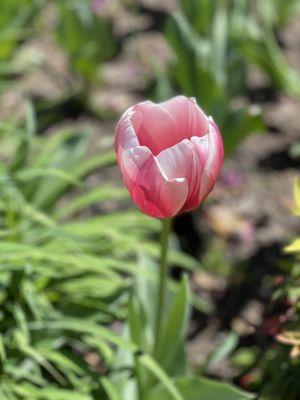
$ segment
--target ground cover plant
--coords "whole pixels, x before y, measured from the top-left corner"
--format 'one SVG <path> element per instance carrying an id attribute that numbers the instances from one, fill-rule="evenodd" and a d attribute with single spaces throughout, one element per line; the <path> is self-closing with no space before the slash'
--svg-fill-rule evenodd
<path id="1" fill-rule="evenodd" d="M 201 0 L 66 0 L 59 2 L 44 0 L 3 0 L 1 4 L 0 33 L 0 398 L 4 400 L 80 399 L 85 400 L 220 399 L 299 400 L 299 395 L 299 222 L 299 76 L 299 1 Z M 116 164 L 113 141 L 116 124 L 128 107 L 148 99 L 158 103 L 179 95 L 195 98 L 207 115 L 212 115 L 223 136 L 225 155 L 223 171 L 212 195 L 194 211 L 175 216 L 168 240 L 162 236 L 166 253 L 160 251 L 161 220 L 142 214 L 131 200 Z M 168 270 L 160 329 L 156 327 L 159 273 L 165 253 Z M 161 343 L 153 346 L 158 335 Z"/>

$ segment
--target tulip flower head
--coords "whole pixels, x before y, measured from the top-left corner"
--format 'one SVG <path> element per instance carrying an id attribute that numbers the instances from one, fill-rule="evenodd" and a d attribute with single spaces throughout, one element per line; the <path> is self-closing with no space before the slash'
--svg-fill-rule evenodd
<path id="1" fill-rule="evenodd" d="M 223 161 L 223 142 L 217 126 L 211 117 L 206 116 L 194 99 L 179 96 L 167 101 L 156 105 L 150 101 L 141 102 L 129 108 L 122 116 L 116 127 L 115 146 L 117 161 L 122 173 L 124 182 L 137 206 L 146 214 L 158 218 L 170 218 L 180 213 L 194 209 L 205 199 L 212 190 L 220 174 Z"/>

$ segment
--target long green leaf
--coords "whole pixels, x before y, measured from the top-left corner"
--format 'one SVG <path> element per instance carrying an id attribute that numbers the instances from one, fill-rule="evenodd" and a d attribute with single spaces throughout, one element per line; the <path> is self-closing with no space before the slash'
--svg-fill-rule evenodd
<path id="1" fill-rule="evenodd" d="M 177 363 L 176 356 L 178 356 L 179 351 L 185 341 L 185 334 L 187 326 L 188 308 L 189 303 L 187 278 L 184 277 L 179 288 L 174 300 L 172 302 L 171 308 L 167 312 L 164 321 L 163 329 L 160 336 L 160 341 L 157 353 L 155 354 L 156 360 L 157 358 L 166 371 L 169 371 Z"/>
<path id="2" fill-rule="evenodd" d="M 255 399 L 254 395 L 242 391 L 230 385 L 218 382 L 213 380 L 202 378 L 180 378 L 176 380 L 176 388 L 181 393 L 182 399 L 195 400 L 244 400 Z M 162 385 L 159 386 L 151 394 L 147 396 L 147 400 L 172 400 L 172 397 Z"/>
<path id="3" fill-rule="evenodd" d="M 148 355 L 145 354 L 141 356 L 140 355 L 139 360 L 143 366 L 144 365 L 162 384 L 168 394 L 169 398 L 173 400 L 184 400 L 184 399 L 178 390 L 173 382 L 168 376 L 165 372 L 160 366 L 153 358 Z"/>

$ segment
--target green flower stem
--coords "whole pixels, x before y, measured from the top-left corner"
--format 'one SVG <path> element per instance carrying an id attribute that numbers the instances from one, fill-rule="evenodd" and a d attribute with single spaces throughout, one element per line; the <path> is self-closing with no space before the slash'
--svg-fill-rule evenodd
<path id="1" fill-rule="evenodd" d="M 168 254 L 168 241 L 172 223 L 172 219 L 162 219 L 161 243 L 160 241 L 161 248 L 159 270 L 159 282 L 157 304 L 156 312 L 155 317 L 156 317 L 155 332 L 154 354 L 156 354 L 159 348 L 160 344 L 160 337 L 164 312 L 168 272 L 167 256 Z"/>
<path id="2" fill-rule="evenodd" d="M 135 371 L 137 384 L 137 388 L 138 400 L 144 400 L 144 393 L 143 388 L 141 371 L 139 357 L 140 356 L 136 355 L 134 356 L 135 362 Z"/>

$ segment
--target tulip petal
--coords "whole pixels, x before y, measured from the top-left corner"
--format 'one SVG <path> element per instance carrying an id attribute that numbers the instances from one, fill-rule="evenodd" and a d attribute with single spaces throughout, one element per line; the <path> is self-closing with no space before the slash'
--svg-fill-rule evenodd
<path id="1" fill-rule="evenodd" d="M 212 118 L 207 118 L 193 99 L 178 96 L 166 102 L 157 105 L 149 101 L 142 102 L 128 109 L 121 118 L 116 128 L 115 145 L 118 163 L 123 175 L 124 181 L 133 199 L 142 211 L 151 216 L 159 218 L 169 218 L 179 213 L 193 209 L 209 194 L 220 174 L 223 158 L 223 145 L 220 133 Z"/>
<path id="2" fill-rule="evenodd" d="M 208 124 L 206 116 L 193 99 L 189 99 L 182 96 L 178 96 L 171 100 L 159 104 L 155 104 L 149 101 L 141 103 L 135 106 L 134 110 L 142 115 L 142 124 L 133 123 L 134 128 L 138 137 L 140 145 L 148 147 L 155 156 L 162 151 L 175 145 L 185 139 L 189 139 L 193 136 L 202 136 L 208 132 Z"/>
<path id="3" fill-rule="evenodd" d="M 215 180 L 220 175 L 220 171 L 223 163 L 224 155 L 224 150 L 222 138 L 218 127 L 215 123 L 211 117 L 209 119 L 209 131 L 208 135 L 209 145 L 209 152 L 207 162 L 205 168 L 210 171 Z"/>
<path id="4" fill-rule="evenodd" d="M 205 166 L 206 165 L 209 153 L 209 144 L 208 135 L 206 135 L 200 138 L 195 136 L 191 138 L 191 142 L 201 162 L 201 165 Z"/>
<path id="5" fill-rule="evenodd" d="M 205 163 L 202 163 L 195 150 L 191 141 L 185 139 L 176 145 L 164 150 L 156 156 L 161 168 L 168 179 L 175 179 L 182 176 L 188 182 L 189 192 L 182 211 L 195 207 L 198 203 L 200 187 L 200 179 Z"/>
<path id="6" fill-rule="evenodd" d="M 115 133 L 115 152 L 116 150 L 118 164 L 121 165 L 121 161 L 123 152 L 131 148 L 138 146 L 139 142 L 134 128 L 132 122 L 133 119 L 136 125 L 141 124 L 141 117 L 130 108 L 125 112 L 117 125 Z"/>
<path id="7" fill-rule="evenodd" d="M 183 96 L 177 96 L 170 100 L 160 104 L 161 108 L 166 111 L 169 115 L 173 115 L 175 119 L 177 128 L 181 133 L 185 131 L 188 135 L 188 140 L 193 136 L 201 136 L 205 135 L 208 131 L 208 124 L 207 119 L 204 113 L 201 109 L 197 104 L 195 98 L 187 98 Z"/>
<path id="8" fill-rule="evenodd" d="M 157 218 L 169 218 L 177 214 L 183 206 L 186 200 L 188 193 L 188 185 L 185 179 L 180 177 L 177 179 L 168 179 L 161 169 L 156 159 L 148 148 L 143 146 L 139 146 L 128 150 L 123 153 L 121 167 L 124 179 L 124 182 L 135 202 L 144 213 Z"/>
<path id="9" fill-rule="evenodd" d="M 176 125 L 172 118 L 162 109 L 157 105 L 150 102 L 144 102 L 137 108 L 137 112 L 141 114 L 143 123 L 139 128 L 134 123 L 134 127 L 138 137 L 140 145 L 148 147 L 155 156 L 163 149 L 173 145 L 174 140 L 176 140 L 174 132 L 176 128 Z"/>
<path id="10" fill-rule="evenodd" d="M 222 165 L 224 156 L 224 152 L 222 139 L 218 128 L 211 117 L 209 119 L 209 132 L 207 135 L 207 144 L 204 145 L 204 141 L 199 141 L 199 139 L 193 137 L 193 142 L 198 152 L 199 157 L 206 161 L 204 169 L 201 178 L 200 193 L 199 198 L 200 202 L 207 197 L 207 196 L 212 190 L 221 172 Z"/>

